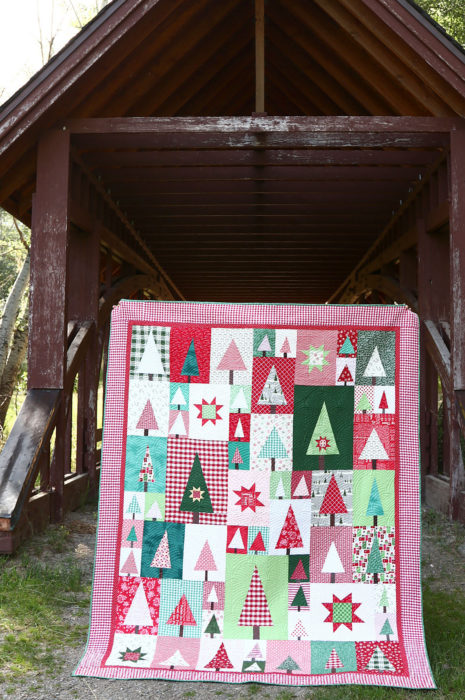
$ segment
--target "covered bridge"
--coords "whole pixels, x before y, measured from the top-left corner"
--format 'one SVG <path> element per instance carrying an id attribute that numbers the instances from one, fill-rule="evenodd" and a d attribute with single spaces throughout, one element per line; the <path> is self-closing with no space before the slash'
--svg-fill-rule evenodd
<path id="1" fill-rule="evenodd" d="M 428 502 L 465 522 L 465 501 L 461 435 L 465 429 L 465 60 L 464 52 L 409 0 L 114 0 L 0 109 L 0 205 L 32 228 L 32 270 L 27 398 L 0 458 L 0 551 L 11 551 L 22 537 L 77 504 L 87 490 L 95 490 L 101 432 L 97 419 L 98 382 L 105 360 L 110 309 L 121 297 L 248 302 L 323 303 L 406 303 L 420 314 L 422 349 L 421 373 L 422 466 Z M 438 376 L 443 398 L 442 439 L 438 441 Z M 77 382 L 77 407 L 73 410 L 73 388 Z"/>

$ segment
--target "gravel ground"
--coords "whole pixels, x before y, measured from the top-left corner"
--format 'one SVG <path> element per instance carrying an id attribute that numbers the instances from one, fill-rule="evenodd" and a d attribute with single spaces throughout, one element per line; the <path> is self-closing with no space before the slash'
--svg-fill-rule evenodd
<path id="1" fill-rule="evenodd" d="M 71 673 L 77 665 L 84 650 L 85 634 L 80 648 L 67 647 L 65 639 L 63 647 L 57 654 L 57 674 L 53 677 L 39 673 L 25 675 L 21 682 L 10 686 L 5 694 L 0 687 L 0 698 L 15 700 L 73 700 L 78 699 L 117 700 L 129 700 L 152 697 L 160 700 L 192 697 L 213 698 L 243 698 L 247 697 L 288 699 L 293 698 L 308 698 L 319 693 L 317 689 L 308 688 L 292 689 L 292 694 L 281 686 L 251 685 L 232 685 L 217 683 L 196 683 L 156 681 L 127 681 L 72 677 Z M 423 577 L 430 587 L 440 590 L 444 587 L 450 590 L 454 584 L 460 585 L 465 579 L 465 528 L 447 521 L 432 511 L 424 511 L 423 526 Z M 96 524 L 96 508 L 87 506 L 68 515 L 65 524 L 70 533 L 65 543 L 65 551 L 58 553 L 45 546 L 41 554 L 41 561 L 52 564 L 67 554 L 71 554 L 83 572 L 87 582 L 91 583 L 94 552 Z M 88 626 L 88 613 L 76 606 L 71 608 L 67 616 L 69 621 L 76 625 Z"/>

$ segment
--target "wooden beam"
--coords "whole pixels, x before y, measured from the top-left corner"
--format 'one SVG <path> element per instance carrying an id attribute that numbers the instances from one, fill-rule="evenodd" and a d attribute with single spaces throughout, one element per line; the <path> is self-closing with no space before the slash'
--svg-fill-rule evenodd
<path id="1" fill-rule="evenodd" d="M 408 305 L 413 311 L 417 312 L 418 305 L 418 301 L 414 295 L 408 290 L 402 287 L 396 279 L 388 275 L 379 274 L 377 275 L 368 275 L 365 279 L 368 289 L 380 291 L 388 295 L 392 301 L 404 303 Z"/>
<path id="2" fill-rule="evenodd" d="M 57 129 L 45 133 L 39 143 L 37 171 L 37 188 L 34 201 L 31 246 L 31 280 L 28 363 L 28 387 L 40 389 L 63 388 L 66 366 L 66 330 L 69 216 L 70 135 L 67 130 Z"/>
<path id="3" fill-rule="evenodd" d="M 0 455 L 0 530 L 6 530 L 14 526 L 23 505 L 33 485 L 35 477 L 35 468 L 42 449 L 47 444 L 54 425 L 54 420 L 61 395 L 60 390 L 40 390 L 34 389 L 28 391 L 27 395 L 7 442 Z"/>
<path id="4" fill-rule="evenodd" d="M 442 513 L 449 517 L 449 501 L 450 481 L 447 477 L 429 475 L 426 476 L 425 493 L 425 497 L 426 505 Z M 458 505 L 457 520 L 465 524 L 465 491 L 461 491 L 458 498 Z"/>
<path id="5" fill-rule="evenodd" d="M 265 113 L 265 17 L 264 0 L 255 0 L 255 113 Z"/>
<path id="6" fill-rule="evenodd" d="M 272 21 L 272 15 L 268 18 L 267 31 L 270 47 L 267 54 L 267 65 L 273 55 L 273 75 L 277 65 L 290 82 L 289 89 L 293 91 L 306 92 L 312 92 L 312 98 L 315 85 L 335 106 L 331 112 L 325 114 L 368 115 L 368 111 L 350 92 L 347 86 L 336 79 L 296 41 L 295 33 L 291 28 L 285 31 L 282 22 L 277 23 Z M 309 87 L 309 79 L 311 75 L 312 87 Z M 303 114 L 310 114 L 308 111 Z"/>
<path id="7" fill-rule="evenodd" d="M 406 67 L 404 63 L 387 47 L 385 43 L 364 25 L 365 17 L 361 15 L 355 16 L 340 3 L 329 3 L 325 0 L 315 0 L 322 10 L 327 13 L 345 30 L 352 40 L 361 46 L 375 58 L 392 77 L 393 83 L 400 84 L 414 97 L 418 104 L 423 107 L 424 113 L 439 116 L 448 116 L 453 114 L 453 110 L 433 92 L 427 83 Z"/>
<path id="8" fill-rule="evenodd" d="M 260 141 L 253 141 L 254 135 L 275 133 L 279 143 L 280 138 L 285 141 L 284 134 L 290 134 L 300 141 L 302 146 L 309 145 L 309 138 L 313 133 L 347 135 L 350 142 L 350 135 L 388 134 L 396 132 L 405 136 L 420 134 L 449 134 L 450 130 L 463 124 L 461 118 L 350 116 L 311 117 L 307 116 L 298 117 L 288 116 L 276 117 L 262 116 L 226 117 L 130 117 L 122 118 L 118 117 L 71 119 L 60 122 L 60 126 L 64 126 L 74 134 L 111 134 L 130 134 L 134 135 L 147 134 L 221 134 L 225 145 L 232 146 L 231 135 L 250 135 L 248 142 L 251 147 L 260 145 Z M 364 147 L 370 147 L 369 137 Z M 268 140 L 261 144 L 268 148 Z"/>
<path id="9" fill-rule="evenodd" d="M 357 286 L 357 277 L 375 254 L 378 248 L 382 246 L 383 242 L 406 213 L 417 198 L 434 173 L 438 170 L 445 160 L 445 155 L 441 154 L 438 159 L 428 170 L 426 176 L 422 176 L 411 190 L 409 195 L 395 213 L 392 218 L 376 240 L 362 258 L 359 263 L 350 276 L 332 295 L 328 301 L 332 301 L 345 299 L 344 294 L 349 292 L 352 286 Z"/>
<path id="10" fill-rule="evenodd" d="M 316 0 L 316 7 L 307 3 L 294 3 L 293 12 L 300 23 L 323 43 L 327 53 L 336 56 L 359 85 L 353 93 L 356 97 L 365 90 L 372 100 L 375 96 L 380 100 L 384 101 L 386 107 L 382 114 L 421 114 L 421 106 L 405 89 L 402 83 L 388 74 L 382 61 L 375 55 L 369 52 L 365 46 L 357 44 L 352 38 L 351 33 L 345 31 L 327 14 L 318 7 L 318 0 Z M 307 39 L 310 53 L 314 42 L 313 35 L 311 39 Z M 380 112 L 371 112 L 375 114 Z"/>
<path id="11" fill-rule="evenodd" d="M 110 195 L 105 189 L 101 182 L 91 173 L 77 153 L 73 153 L 73 158 L 81 168 L 97 191 L 102 197 L 107 204 L 141 248 L 147 255 L 154 266 L 163 278 L 167 286 L 173 290 L 174 296 L 183 300 L 184 297 L 176 285 L 163 269 L 134 226 Z"/>
<path id="12" fill-rule="evenodd" d="M 451 354 L 444 341 L 436 325 L 433 321 L 427 319 L 423 323 L 425 331 L 424 341 L 428 352 L 431 356 L 439 374 L 444 391 L 451 394 Z"/>
<path id="13" fill-rule="evenodd" d="M 294 149 L 272 148 L 266 150 L 249 148 L 181 150 L 177 149 L 128 150 L 122 151 L 93 151 L 81 154 L 82 159 L 90 168 L 111 173 L 110 168 L 122 169 L 123 175 L 126 168 L 144 168 L 153 167 L 176 168 L 225 166 L 236 167 L 248 165 L 253 166 L 279 166 L 284 168 L 299 165 L 363 166 L 361 165 L 382 166 L 406 165 L 425 167 L 437 159 L 437 150 L 404 150 L 388 151 L 373 149 L 328 150 L 319 148 L 303 147 Z"/>

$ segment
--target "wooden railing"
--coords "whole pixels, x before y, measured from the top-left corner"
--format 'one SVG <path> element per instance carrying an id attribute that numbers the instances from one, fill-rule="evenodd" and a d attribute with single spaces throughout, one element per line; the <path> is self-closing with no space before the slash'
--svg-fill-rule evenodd
<path id="1" fill-rule="evenodd" d="M 97 493 L 101 450 L 102 428 L 97 425 L 98 401 L 103 412 L 110 318 L 112 308 L 122 298 L 134 296 L 143 291 L 155 298 L 171 298 L 157 276 L 146 274 L 133 274 L 114 280 L 103 288 L 98 305 L 97 321 L 72 321 L 68 322 L 66 371 L 63 389 L 30 389 L 2 452 L 0 456 L 0 553 L 10 553 L 30 534 L 45 528 L 48 523 L 62 520 L 64 513 L 75 508 L 89 496 Z"/>
<path id="2" fill-rule="evenodd" d="M 106 327 L 98 330 L 93 322 L 69 323 L 68 334 L 67 367 L 64 389 L 30 389 L 0 457 L 0 553 L 13 552 L 20 541 L 33 532 L 42 529 L 50 522 L 61 520 L 65 511 L 77 506 L 89 492 L 95 492 L 96 488 L 99 453 L 96 449 L 97 439 L 101 438 L 101 431 L 97 432 L 96 425 L 97 393 L 102 353 L 106 339 Z M 73 396 L 77 397 L 77 408 L 73 413 Z"/>

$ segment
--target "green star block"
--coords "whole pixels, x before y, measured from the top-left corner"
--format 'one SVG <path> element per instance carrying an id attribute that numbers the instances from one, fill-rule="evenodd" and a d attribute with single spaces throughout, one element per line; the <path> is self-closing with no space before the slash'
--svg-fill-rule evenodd
<path id="1" fill-rule="evenodd" d="M 352 622 L 352 603 L 333 603 L 333 622 L 344 623 L 348 623 Z"/>
<path id="2" fill-rule="evenodd" d="M 322 345 L 317 348 L 313 346 L 310 346 L 309 350 L 303 350 L 303 353 L 307 355 L 307 359 L 301 363 L 306 366 L 307 364 L 309 375 L 315 367 L 317 369 L 321 372 L 323 371 L 323 367 L 330 365 L 326 358 L 330 351 L 324 351 L 324 345 Z"/>

